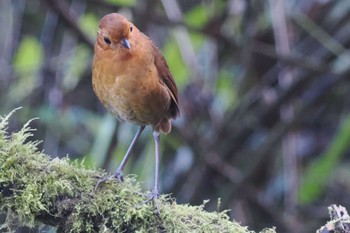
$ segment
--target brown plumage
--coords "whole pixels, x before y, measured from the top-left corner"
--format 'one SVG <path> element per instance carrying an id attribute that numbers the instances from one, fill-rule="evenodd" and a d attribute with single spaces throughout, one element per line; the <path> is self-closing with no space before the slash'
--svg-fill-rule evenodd
<path id="1" fill-rule="evenodd" d="M 163 133 L 168 134 L 171 130 L 171 120 L 176 118 L 179 114 L 178 91 L 174 80 L 167 64 L 159 49 L 154 45 L 150 39 L 137 29 L 137 27 L 130 22 L 123 16 L 116 13 L 105 15 L 100 21 L 94 51 L 95 52 L 93 61 L 92 72 L 93 89 L 100 100 L 107 109 L 111 113 L 119 119 L 131 122 L 140 126 L 121 164 L 114 175 L 120 180 L 122 180 L 122 171 L 127 161 L 134 144 L 146 125 L 151 125 L 154 131 L 154 135 L 156 146 L 156 166 L 155 189 L 153 197 L 157 197 L 158 193 L 157 181 L 158 177 L 159 137 L 159 133 Z M 102 179 L 97 185 L 98 185 L 106 179 Z"/>

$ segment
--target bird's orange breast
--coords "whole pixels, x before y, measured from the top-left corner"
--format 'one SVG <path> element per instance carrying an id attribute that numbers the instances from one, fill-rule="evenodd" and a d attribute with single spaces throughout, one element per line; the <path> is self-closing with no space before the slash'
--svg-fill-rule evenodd
<path id="1" fill-rule="evenodd" d="M 167 110 L 170 104 L 170 97 L 165 86 L 159 82 L 157 70 L 151 59 L 145 58 L 140 59 L 140 56 L 135 56 L 125 61 L 121 60 L 119 61 L 113 57 L 109 59 L 95 57 L 93 65 L 93 86 L 96 94 L 106 108 L 114 115 L 123 120 L 130 121 L 137 124 L 146 125 L 150 124 L 155 125 L 163 118 L 167 116 Z"/>

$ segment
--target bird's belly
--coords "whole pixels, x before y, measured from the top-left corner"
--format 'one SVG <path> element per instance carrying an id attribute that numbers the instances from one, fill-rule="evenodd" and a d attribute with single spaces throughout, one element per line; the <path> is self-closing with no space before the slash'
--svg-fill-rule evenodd
<path id="1" fill-rule="evenodd" d="M 93 85 L 98 85 L 97 92 L 95 91 L 100 100 L 109 112 L 120 120 L 127 121 L 140 125 L 156 125 L 164 116 L 170 102 L 170 98 L 168 95 L 164 95 L 163 90 L 159 87 L 157 82 L 150 84 L 148 79 L 145 77 L 122 76 L 108 77 L 98 77 L 106 80 L 103 82 L 98 82 L 102 79 L 95 79 L 96 83 Z"/>
<path id="2" fill-rule="evenodd" d="M 109 97 L 109 101 L 106 101 L 104 105 L 108 110 L 109 112 L 120 120 L 124 121 L 128 121 L 134 123 L 144 125 L 144 124 L 138 121 L 136 117 L 136 115 L 132 108 L 130 104 L 126 99 L 121 96 L 113 94 Z"/>
<path id="3" fill-rule="evenodd" d="M 101 73 L 98 73 L 93 80 L 93 88 L 97 96 L 106 109 L 114 116 L 118 118 L 119 120 L 135 122 L 135 114 L 126 98 L 121 91 L 120 88 L 116 88 L 115 82 L 110 81 L 109 77 L 98 75 Z"/>

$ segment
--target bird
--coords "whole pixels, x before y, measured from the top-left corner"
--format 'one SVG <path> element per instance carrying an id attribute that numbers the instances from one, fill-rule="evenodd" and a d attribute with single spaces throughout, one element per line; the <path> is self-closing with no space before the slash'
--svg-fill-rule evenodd
<path id="1" fill-rule="evenodd" d="M 160 134 L 168 134 L 172 128 L 172 120 L 176 119 L 180 114 L 178 89 L 167 63 L 160 50 L 154 43 L 131 22 L 125 17 L 118 13 L 110 13 L 101 18 L 98 28 L 96 41 L 94 47 L 94 54 L 92 66 L 92 83 L 93 89 L 99 100 L 108 111 L 119 120 L 129 122 L 138 125 L 139 127 L 128 149 L 119 166 L 112 176 L 108 176 L 103 178 L 98 181 L 95 187 L 96 189 L 102 183 L 113 177 L 122 183 L 123 179 L 123 170 L 130 156 L 134 146 L 146 126 L 152 126 L 155 148 L 155 171 L 153 192 L 151 192 L 150 199 L 157 199 L 159 195 L 158 181 L 159 177 L 159 152 Z"/>

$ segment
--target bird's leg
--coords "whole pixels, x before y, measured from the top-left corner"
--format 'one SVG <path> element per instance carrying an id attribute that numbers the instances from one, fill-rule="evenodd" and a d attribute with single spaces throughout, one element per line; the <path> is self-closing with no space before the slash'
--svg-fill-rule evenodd
<path id="1" fill-rule="evenodd" d="M 114 175 L 118 180 L 122 182 L 123 180 L 123 170 L 130 156 L 132 149 L 133 149 L 136 142 L 143 131 L 145 127 L 146 126 L 140 126 L 140 127 L 136 133 L 125 155 L 121 163 L 114 174 Z"/>
<path id="2" fill-rule="evenodd" d="M 100 184 L 114 177 L 120 182 L 123 182 L 123 170 L 130 156 L 131 152 L 139 137 L 143 131 L 145 127 L 146 126 L 140 126 L 140 127 L 136 133 L 125 155 L 121 163 L 114 174 L 112 176 L 108 176 L 103 178 L 98 181 L 95 187 L 96 190 Z"/>
<path id="3" fill-rule="evenodd" d="M 159 147 L 160 137 L 159 132 L 156 132 L 156 130 L 153 134 L 155 142 L 155 173 L 154 188 L 153 193 L 155 198 L 157 199 L 159 194 L 158 186 L 159 168 Z"/>
<path id="4" fill-rule="evenodd" d="M 155 172 L 154 183 L 154 187 L 153 191 L 149 197 L 146 201 L 146 203 L 152 200 L 157 200 L 159 195 L 158 183 L 159 171 L 159 147 L 160 137 L 159 132 L 154 131 L 153 133 L 155 144 Z M 155 204 L 157 204 L 156 202 Z M 157 207 L 158 209 L 158 206 Z"/>

